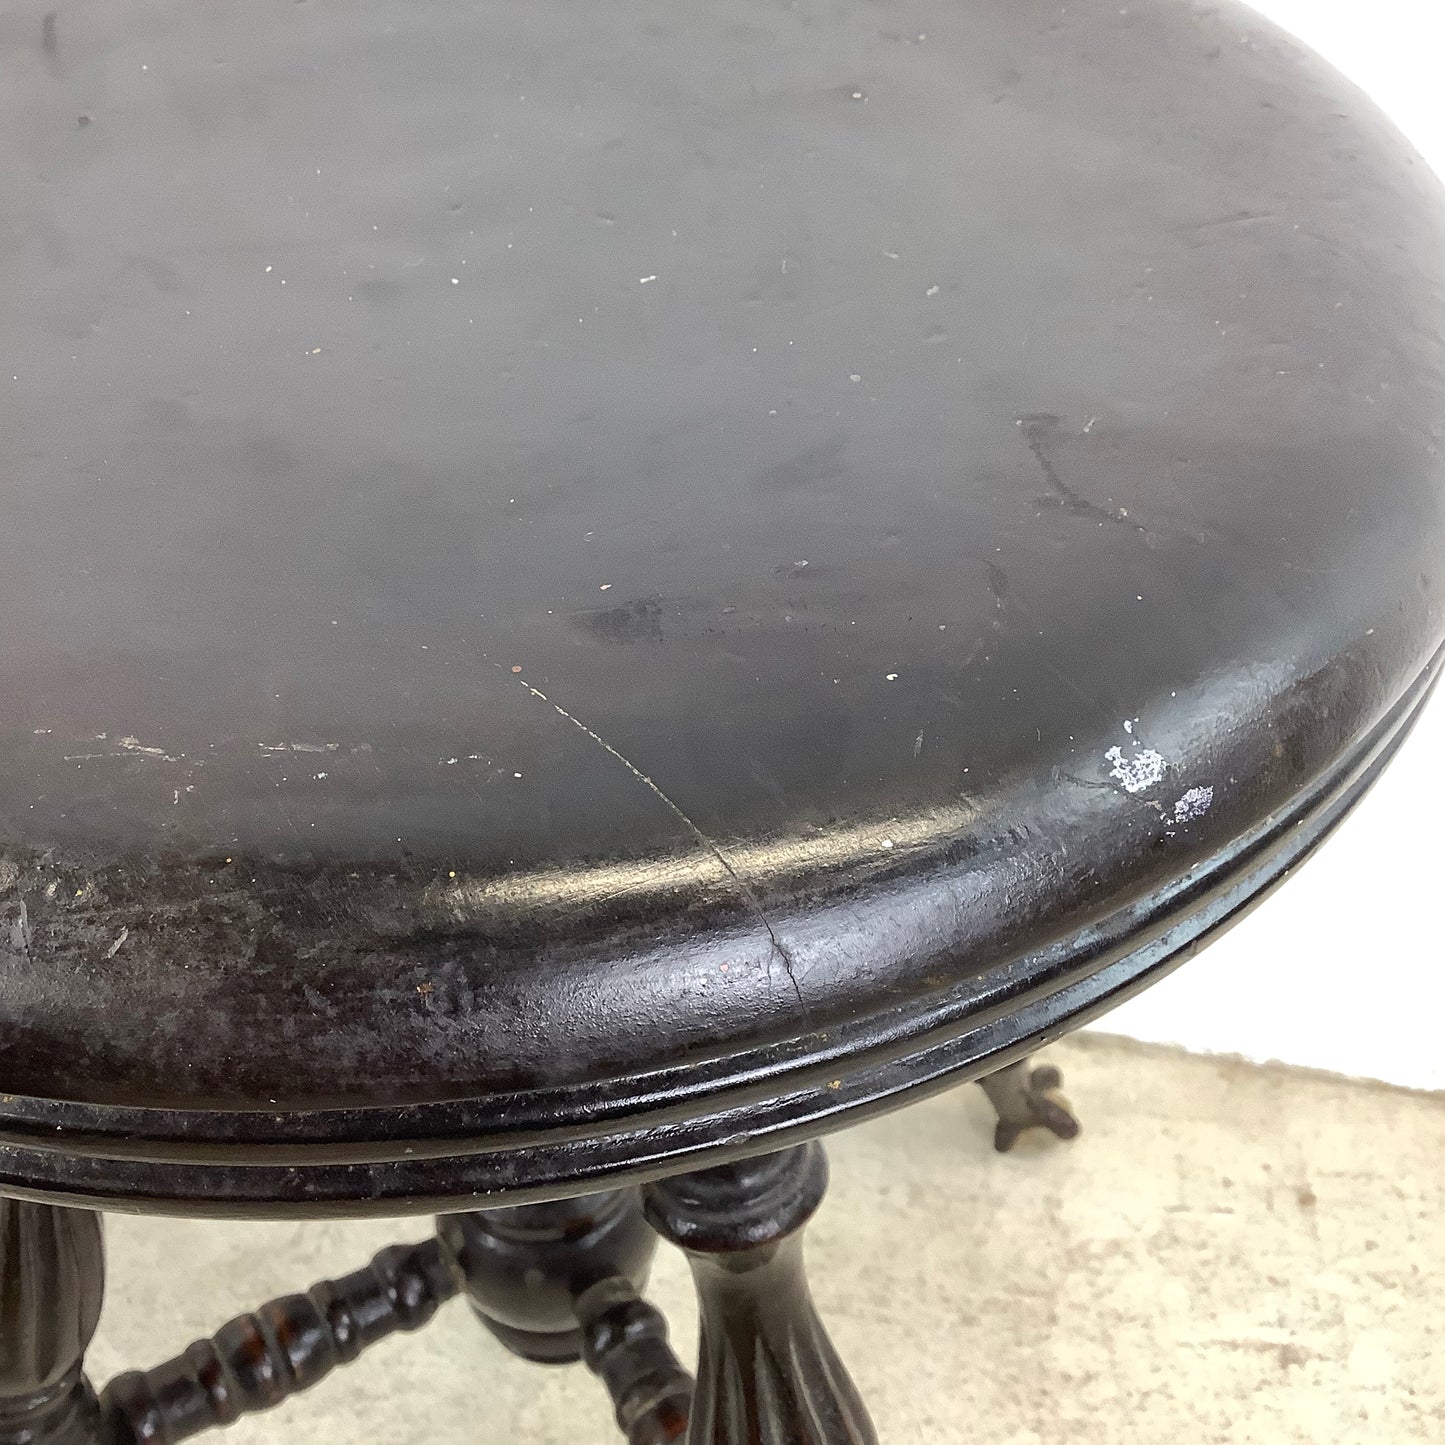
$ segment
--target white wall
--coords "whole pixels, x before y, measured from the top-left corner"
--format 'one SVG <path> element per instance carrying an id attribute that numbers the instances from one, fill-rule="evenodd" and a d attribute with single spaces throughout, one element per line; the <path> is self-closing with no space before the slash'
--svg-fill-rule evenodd
<path id="1" fill-rule="evenodd" d="M 1321 851 L 1276 894 L 1192 963 L 1102 1020 L 1096 1027 L 1202 1051 L 1238 1053 L 1426 1088 L 1445 1089 L 1445 785 L 1445 696 L 1437 696 L 1383 778 Z M 1445 0 L 1254 0 L 1254 7 L 1304 40 L 1367 91 L 1445 177 Z"/>

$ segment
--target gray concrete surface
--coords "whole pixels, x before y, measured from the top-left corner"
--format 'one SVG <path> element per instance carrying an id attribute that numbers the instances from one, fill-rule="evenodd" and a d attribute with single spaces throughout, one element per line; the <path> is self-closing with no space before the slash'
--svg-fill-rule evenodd
<path id="1" fill-rule="evenodd" d="M 1052 1445 L 1369 1442 L 1445 1442 L 1445 1097 L 1179 1053 L 1089 1034 L 1052 1049 L 1086 1131 L 1073 1145 L 1028 1140 L 1010 1157 L 992 1155 L 988 1108 L 976 1089 L 956 1091 L 846 1133 L 832 1141 L 833 1190 L 808 1237 L 815 1294 L 873 1410 L 884 1445 Z M 615 1439 L 599 1385 L 580 1367 L 546 1370 L 510 1359 L 453 1302 L 426 1333 L 392 1339 L 309 1394 L 231 1428 L 227 1443 L 562 1445 Z M 111 1269 L 108 1301 L 89 1364 L 97 1381 L 127 1365 L 154 1362 L 261 1299 L 354 1267 L 379 1245 L 425 1233 L 425 1222 L 224 1224 L 113 1217 L 108 1223 Z M 661 1255 L 651 1295 L 669 1314 L 680 1351 L 689 1353 L 695 1336 L 685 1268 L 673 1252 Z"/>

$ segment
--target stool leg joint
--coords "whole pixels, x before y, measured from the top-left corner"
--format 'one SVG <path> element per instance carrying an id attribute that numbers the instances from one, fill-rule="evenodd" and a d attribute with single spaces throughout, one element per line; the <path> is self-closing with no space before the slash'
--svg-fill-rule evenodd
<path id="1" fill-rule="evenodd" d="M 667 1445 L 686 1430 L 693 1383 L 667 1344 L 667 1325 L 659 1312 L 640 1297 L 658 1241 L 642 1215 L 641 1201 L 636 1189 L 619 1189 L 543 1204 L 484 1210 L 440 1217 L 437 1233 L 477 1317 L 511 1352 L 537 1363 L 566 1363 L 581 1359 L 603 1381 L 612 1397 L 617 1423 L 632 1445 Z"/>

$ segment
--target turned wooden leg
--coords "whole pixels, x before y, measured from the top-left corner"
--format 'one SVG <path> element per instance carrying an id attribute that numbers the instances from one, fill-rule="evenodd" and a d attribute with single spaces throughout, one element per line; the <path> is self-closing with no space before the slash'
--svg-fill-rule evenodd
<path id="1" fill-rule="evenodd" d="M 1045 1128 L 1062 1140 L 1073 1139 L 1080 1133 L 1080 1124 L 1059 1092 L 1062 1080 L 1059 1070 L 1051 1065 L 1034 1066 L 1026 1057 L 979 1080 L 980 1086 L 994 1108 L 997 1118 L 994 1143 L 998 1152 L 1008 1152 L 1024 1132 L 1032 1128 Z"/>
<path id="2" fill-rule="evenodd" d="M 686 1250 L 701 1302 L 699 1363 L 688 1445 L 873 1445 L 877 1438 L 864 1407 L 815 1310 L 804 1273 L 801 1230 L 822 1199 L 828 1176 L 822 1146 L 813 1142 L 777 1153 L 662 1181 L 644 1191 L 647 1216 L 659 1233 Z"/>
<path id="3" fill-rule="evenodd" d="M 368 1265 L 339 1279 L 318 1283 L 305 1293 L 277 1298 L 225 1324 L 213 1337 L 193 1343 L 178 1356 L 149 1370 L 124 1372 L 109 1383 L 100 1397 L 101 1438 L 105 1445 L 170 1445 L 203 1431 L 234 1422 L 240 1415 L 275 1407 L 291 1395 L 318 1382 L 339 1365 L 353 1361 L 363 1349 L 397 1331 L 413 1331 L 428 1322 L 457 1286 L 434 1238 L 412 1246 L 395 1246 L 380 1251 Z"/>
<path id="4" fill-rule="evenodd" d="M 82 1361 L 99 1319 L 103 1292 L 103 1250 L 99 1215 L 86 1211 L 0 1197 L 0 1445 L 90 1445 L 96 1438 L 98 1408 L 94 1392 L 83 1374 Z"/>
<path id="5" fill-rule="evenodd" d="M 613 1398 L 616 1422 L 631 1445 L 669 1445 L 686 1434 L 694 1384 L 667 1343 L 667 1325 L 660 1312 L 640 1298 L 632 1284 L 618 1276 L 599 1281 L 578 1298 L 576 1306 L 583 1333 L 583 1357 L 589 1369 L 601 1378 Z"/>
<path id="6" fill-rule="evenodd" d="M 509 1350 L 530 1361 L 561 1364 L 581 1359 L 603 1380 L 613 1399 L 618 1424 L 633 1445 L 667 1445 L 686 1429 L 692 1382 L 668 1346 L 665 1320 L 640 1297 L 656 1245 L 635 1190 L 617 1190 L 551 1203 L 442 1216 L 437 1222 L 438 1236 L 477 1316 Z"/>

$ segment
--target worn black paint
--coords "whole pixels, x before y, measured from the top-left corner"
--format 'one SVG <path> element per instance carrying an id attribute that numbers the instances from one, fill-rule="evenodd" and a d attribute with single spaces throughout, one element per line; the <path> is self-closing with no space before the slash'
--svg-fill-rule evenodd
<path id="1" fill-rule="evenodd" d="M 208 11 L 157 3 L 18 8 L 1 36 L 6 408 L 0 466 L 0 1186 L 67 1199 L 222 1210 L 393 1211 L 545 1197 L 801 1137 L 921 1088 L 992 1068 L 1154 976 L 1243 909 L 1325 833 L 1390 753 L 1433 677 L 1442 633 L 1445 210 L 1436 181 L 1354 88 L 1239 7 L 1004 0 L 871 6 L 539 4 Z M 1158 784 L 1127 792 L 1109 749 L 1168 761 Z"/>

